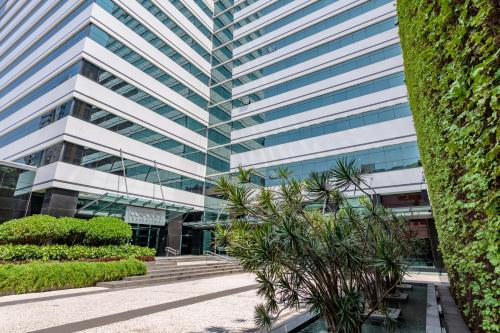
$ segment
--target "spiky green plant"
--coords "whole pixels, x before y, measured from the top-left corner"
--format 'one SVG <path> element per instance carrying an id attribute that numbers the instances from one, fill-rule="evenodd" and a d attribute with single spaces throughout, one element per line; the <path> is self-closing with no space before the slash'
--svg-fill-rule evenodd
<path id="1" fill-rule="evenodd" d="M 311 311 L 320 314 L 333 332 L 361 332 L 361 326 L 373 311 L 383 309 L 383 300 L 400 282 L 406 268 L 405 259 L 411 252 L 411 244 L 406 237 L 404 220 L 376 203 L 368 191 L 374 192 L 367 184 L 360 172 L 360 168 L 352 161 L 340 161 L 333 170 L 323 173 L 313 173 L 309 179 L 302 181 L 294 179 L 288 171 L 280 171 L 281 185 L 270 188 L 258 187 L 248 183 L 243 184 L 236 179 L 220 179 L 217 191 L 222 198 L 228 201 L 227 207 L 230 216 L 238 220 L 222 233 L 220 226 L 216 230 L 216 236 L 226 239 L 228 253 L 238 258 L 243 268 L 247 271 L 255 273 L 259 284 L 258 293 L 265 301 L 255 308 L 255 323 L 263 328 L 269 328 L 283 310 L 298 308 L 301 303 L 307 305 Z M 367 196 L 360 199 L 360 207 L 350 206 L 343 193 L 354 188 Z"/>

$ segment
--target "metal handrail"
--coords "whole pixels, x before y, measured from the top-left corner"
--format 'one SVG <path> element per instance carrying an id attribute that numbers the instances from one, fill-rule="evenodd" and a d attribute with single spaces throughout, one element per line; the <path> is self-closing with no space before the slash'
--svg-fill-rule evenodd
<path id="1" fill-rule="evenodd" d="M 168 247 L 168 245 L 165 249 L 167 257 L 170 254 L 176 256 L 180 254 L 180 251 L 175 249 L 171 247 Z"/>
<path id="2" fill-rule="evenodd" d="M 205 250 L 204 253 L 207 256 L 211 256 L 219 259 L 225 261 L 231 261 L 231 262 L 236 260 L 235 258 L 228 256 L 221 255 L 211 251 L 207 250 Z"/>

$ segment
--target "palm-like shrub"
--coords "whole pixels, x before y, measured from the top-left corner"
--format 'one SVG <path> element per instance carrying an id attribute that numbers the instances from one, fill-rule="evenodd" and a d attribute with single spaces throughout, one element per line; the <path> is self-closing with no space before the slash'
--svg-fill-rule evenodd
<path id="1" fill-rule="evenodd" d="M 406 270 L 405 259 L 412 251 L 412 243 L 406 236 L 405 221 L 380 205 L 376 204 L 368 191 L 374 192 L 366 184 L 357 165 L 350 161 L 340 161 L 333 171 L 322 173 L 314 173 L 306 181 L 299 181 L 291 177 L 288 171 L 280 170 L 281 185 L 272 188 L 258 187 L 247 182 L 241 182 L 241 177 L 220 180 L 216 189 L 219 195 L 228 202 L 226 208 L 234 221 L 228 229 L 216 228 L 216 239 L 225 244 L 228 253 L 238 258 L 245 270 L 255 273 L 260 284 L 258 292 L 264 299 L 264 303 L 256 307 L 256 323 L 262 327 L 270 327 L 283 310 L 297 308 L 302 303 L 324 318 L 333 332 L 361 332 L 362 323 L 375 311 L 384 312 L 384 297 L 395 290 Z M 359 200 L 361 207 L 352 207 L 343 194 L 347 190 L 357 190 L 365 196 Z"/>

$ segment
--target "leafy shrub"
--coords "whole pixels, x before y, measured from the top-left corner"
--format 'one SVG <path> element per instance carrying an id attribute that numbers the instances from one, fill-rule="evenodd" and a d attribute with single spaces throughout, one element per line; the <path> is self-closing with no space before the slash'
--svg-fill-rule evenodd
<path id="1" fill-rule="evenodd" d="M 0 225 L 0 242 L 9 243 L 32 244 L 39 244 L 42 240 L 49 244 L 55 240 L 64 239 L 67 235 L 67 230 L 59 225 L 56 218 L 48 215 L 35 215 L 19 219 L 11 220 Z"/>
<path id="2" fill-rule="evenodd" d="M 9 244 L 5 245 L 0 245 L 0 261 L 45 260 L 73 260 L 86 259 L 109 258 L 135 258 L 155 255 L 155 250 L 150 248 L 127 244 L 117 245 L 111 245 L 95 247 L 78 245 L 71 246 L 65 245 L 47 245 L 43 246 L 31 245 L 20 245 Z"/>
<path id="3" fill-rule="evenodd" d="M 14 264 L 0 265 L 0 293 L 6 294 L 36 292 L 59 289 L 85 287 L 92 286 L 101 281 L 109 281 L 123 279 L 124 277 L 136 275 L 144 275 L 147 269 L 145 264 L 135 259 L 124 260 L 111 262 L 75 262 L 53 263 L 43 263 L 37 262 L 19 265 Z"/>
<path id="4" fill-rule="evenodd" d="M 500 332 L 500 290 L 499 285 L 500 243 L 499 186 L 500 148 L 499 144 L 500 44 L 499 32 L 500 22 L 498 1 L 489 0 L 459 1 L 399 0 L 397 4 L 407 86 L 416 129 L 418 142 L 427 181 L 443 257 L 449 276 L 453 294 L 472 331 Z"/>
<path id="5" fill-rule="evenodd" d="M 69 245 L 78 244 L 83 244 L 95 246 L 104 245 L 122 244 L 127 242 L 132 236 L 132 231 L 130 226 L 122 220 L 112 217 L 97 217 L 87 220 L 65 217 L 59 219 L 45 215 L 34 215 L 27 217 L 8 221 L 0 225 L 0 243 L 27 244 L 45 245 L 54 244 L 65 244 Z"/>
<path id="6" fill-rule="evenodd" d="M 119 218 L 109 217 L 94 217 L 88 221 L 86 233 L 82 243 L 89 245 L 121 244 L 126 242 L 132 237 L 132 231 L 130 226 Z"/>

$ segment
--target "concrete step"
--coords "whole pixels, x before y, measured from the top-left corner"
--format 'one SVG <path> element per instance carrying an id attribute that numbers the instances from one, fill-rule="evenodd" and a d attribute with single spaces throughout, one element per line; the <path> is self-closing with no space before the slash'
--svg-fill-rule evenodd
<path id="1" fill-rule="evenodd" d="M 191 255 L 193 256 L 187 255 L 185 256 L 181 256 L 161 257 L 155 257 L 155 261 L 160 262 L 167 262 L 172 261 L 179 262 L 200 261 L 222 261 L 222 260 L 216 257 L 210 256 L 206 256 L 198 255 L 200 256 Z"/>
<path id="2" fill-rule="evenodd" d="M 220 271 L 210 272 L 194 273 L 183 275 L 178 275 L 169 277 L 151 278 L 144 276 L 140 279 L 134 280 L 125 280 L 104 282 L 100 282 L 95 286 L 101 287 L 112 288 L 122 288 L 157 284 L 161 284 L 177 282 L 182 280 L 199 279 L 223 275 L 241 273 L 244 271 L 240 268 L 235 268 L 235 269 Z"/>
<path id="3" fill-rule="evenodd" d="M 159 268 L 185 268 L 196 267 L 211 266 L 215 266 L 229 264 L 239 264 L 236 262 L 215 261 L 217 262 L 212 262 L 192 263 L 188 263 L 178 264 L 174 262 L 172 263 L 163 263 L 161 262 L 150 265 L 147 267 L 152 269 Z"/>
<path id="4" fill-rule="evenodd" d="M 231 271 L 237 269 L 241 269 L 241 267 L 226 267 L 228 268 L 223 268 L 203 270 L 191 271 L 170 272 L 166 271 L 164 272 L 160 272 L 152 274 L 147 273 L 149 274 L 143 276 L 139 276 L 125 277 L 124 280 L 132 280 L 149 279 L 153 279 L 162 277 L 179 276 L 205 273 L 209 273 L 222 272 Z"/>
<path id="5" fill-rule="evenodd" d="M 148 268 L 148 273 L 154 273 L 152 272 L 163 271 L 173 272 L 180 271 L 190 271 L 194 270 L 213 269 L 219 268 L 234 267 L 239 267 L 239 265 L 237 264 L 233 264 L 227 263 L 229 264 L 219 264 L 207 265 L 173 266 L 153 266 Z"/>

